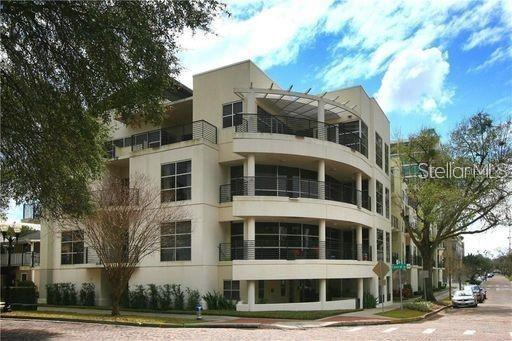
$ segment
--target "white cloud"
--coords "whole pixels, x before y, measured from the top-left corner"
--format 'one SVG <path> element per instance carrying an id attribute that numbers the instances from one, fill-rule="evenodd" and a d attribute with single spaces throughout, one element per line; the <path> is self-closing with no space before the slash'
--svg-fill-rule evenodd
<path id="1" fill-rule="evenodd" d="M 501 46 L 496 49 L 492 53 L 487 60 L 486 60 L 481 64 L 475 67 L 469 69 L 468 72 L 477 72 L 490 67 L 496 64 L 512 58 L 512 46 L 504 47 L 505 46 Z"/>
<path id="2" fill-rule="evenodd" d="M 443 54 L 439 48 L 423 49 L 409 49 L 405 50 L 396 56 L 390 63 L 382 79 L 381 86 L 376 95 L 376 97 L 384 111 L 401 111 L 404 113 L 412 112 L 420 108 L 429 112 L 433 112 L 450 100 L 448 95 L 444 93 L 445 89 L 445 80 L 450 67 L 447 61 L 447 56 Z M 435 122 L 439 121 L 441 116 L 437 115 Z"/>
<path id="3" fill-rule="evenodd" d="M 194 36 L 188 32 L 181 40 L 181 44 L 184 49 L 180 56 L 185 69 L 180 78 L 185 84 L 191 85 L 192 79 L 192 74 L 247 59 L 255 59 L 260 67 L 265 69 L 277 65 L 284 65 L 294 61 L 302 47 L 312 41 L 319 30 L 318 26 L 334 0 L 311 1 L 305 0 L 296 1 L 288 0 L 274 2 L 258 1 L 246 2 L 246 6 L 242 3 L 235 2 L 227 9 L 236 13 L 231 17 L 223 17 L 216 20 L 213 25 L 213 31 L 217 34 L 198 34 Z M 248 16 L 244 11 L 245 7 L 252 15 Z"/>
<path id="4" fill-rule="evenodd" d="M 464 45 L 462 49 L 466 51 L 474 48 L 478 46 L 491 45 L 501 40 L 506 30 L 505 28 L 501 27 L 488 27 L 479 31 L 472 33 L 468 40 Z"/>
<path id="5" fill-rule="evenodd" d="M 439 124 L 443 123 L 447 118 L 448 117 L 444 115 L 439 113 L 432 113 L 431 116 L 431 120 L 436 123 Z"/>

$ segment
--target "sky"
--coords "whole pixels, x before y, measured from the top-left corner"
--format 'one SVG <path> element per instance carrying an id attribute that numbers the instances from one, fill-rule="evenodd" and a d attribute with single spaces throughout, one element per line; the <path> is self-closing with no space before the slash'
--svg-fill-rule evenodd
<path id="1" fill-rule="evenodd" d="M 192 87 L 192 74 L 248 59 L 252 60 L 284 89 L 293 84 L 295 91 L 305 91 L 312 87 L 311 93 L 320 93 L 354 85 L 362 85 L 370 95 L 375 97 L 391 121 L 391 138 L 398 139 L 425 127 L 433 127 L 445 137 L 463 119 L 483 109 L 499 120 L 511 115 L 512 101 L 512 1 L 475 1 L 453 0 L 427 1 L 400 1 L 269 0 L 228 0 L 229 15 L 218 18 L 212 24 L 213 34 L 187 32 L 180 38 L 182 71 L 179 80 Z M 483 235 L 466 237 L 466 249 L 473 252 L 508 248 L 508 228 Z M 10 211 L 12 217 L 20 217 L 20 207 Z"/>

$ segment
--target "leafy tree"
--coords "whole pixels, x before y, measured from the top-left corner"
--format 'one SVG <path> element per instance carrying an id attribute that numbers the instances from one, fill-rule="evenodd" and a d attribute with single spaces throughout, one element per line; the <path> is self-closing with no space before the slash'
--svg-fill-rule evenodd
<path id="1" fill-rule="evenodd" d="M 424 129 L 420 133 L 410 136 L 409 140 L 397 147 L 404 162 L 419 165 L 418 176 L 408 180 L 407 192 L 410 206 L 415 209 L 417 216 L 417 224 L 411 224 L 404 210 L 403 215 L 409 235 L 420 251 L 423 258 L 423 268 L 427 273 L 427 279 L 432 278 L 435 251 L 443 241 L 462 235 L 480 233 L 500 225 L 506 224 L 511 218 L 510 196 L 512 189 L 510 185 L 512 177 L 512 145 L 511 120 L 497 125 L 487 113 L 478 113 L 462 122 L 452 133 L 447 143 L 442 143 L 439 135 L 433 129 Z M 426 297 L 435 302 L 431 280 L 426 280 L 425 287 Z M 461 176 L 460 171 L 448 171 L 455 166 L 469 167 L 465 175 Z M 480 171 L 486 167 L 492 171 L 488 174 Z"/>
<path id="2" fill-rule="evenodd" d="M 2 1 L 1 42 L 2 59 L 0 65 L 2 114 L 1 119 L 1 198 L 11 198 L 18 202 L 39 201 L 43 208 L 54 216 L 63 214 L 78 215 L 89 209 L 87 184 L 101 173 L 104 153 L 103 146 L 107 133 L 104 125 L 113 115 L 127 123 L 151 122 L 159 124 L 164 114 L 162 99 L 179 90 L 179 85 L 173 80 L 179 73 L 177 36 L 187 29 L 209 31 L 212 19 L 224 11 L 224 5 L 215 0 L 158 1 Z"/>
<path id="3" fill-rule="evenodd" d="M 504 253 L 499 255 L 496 259 L 493 260 L 493 263 L 494 269 L 497 269 L 501 271 L 501 273 L 507 276 L 512 276 L 512 252 L 507 252 L 509 253 Z"/>
<path id="4" fill-rule="evenodd" d="M 485 256 L 481 254 L 469 254 L 463 258 L 463 263 L 465 267 L 467 273 L 470 279 L 474 279 L 477 275 L 486 273 L 490 272 L 493 268 L 493 262 L 490 258 Z"/>

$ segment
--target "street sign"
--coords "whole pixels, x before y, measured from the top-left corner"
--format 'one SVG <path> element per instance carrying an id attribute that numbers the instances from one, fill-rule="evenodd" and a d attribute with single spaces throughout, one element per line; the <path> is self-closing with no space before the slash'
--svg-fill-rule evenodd
<path id="1" fill-rule="evenodd" d="M 379 261 L 373 269 L 373 271 L 380 279 L 384 278 L 389 271 L 389 266 L 388 268 L 387 264 L 382 261 Z"/>
<path id="2" fill-rule="evenodd" d="M 392 269 L 393 271 L 400 270 L 406 270 L 407 268 L 407 264 L 403 263 L 397 263 L 392 265 Z"/>
<path id="3" fill-rule="evenodd" d="M 411 264 L 406 264 L 406 268 L 407 270 L 411 269 Z"/>

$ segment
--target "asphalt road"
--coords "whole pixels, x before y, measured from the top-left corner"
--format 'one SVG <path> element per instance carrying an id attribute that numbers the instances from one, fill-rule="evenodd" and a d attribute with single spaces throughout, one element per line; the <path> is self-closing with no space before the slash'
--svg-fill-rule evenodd
<path id="1" fill-rule="evenodd" d="M 423 322 L 393 325 L 327 328 L 296 330 L 259 329 L 255 330 L 233 329 L 171 329 L 149 328 L 56 322 L 2 319 L 0 328 L 2 340 L 45 340 L 49 339 L 64 340 L 158 340 L 162 339 L 187 340 L 319 340 L 327 339 L 346 340 L 457 340 L 512 340 L 512 283 L 501 276 L 495 276 L 485 284 L 488 291 L 488 299 L 476 308 L 448 309 L 433 318 Z"/>

